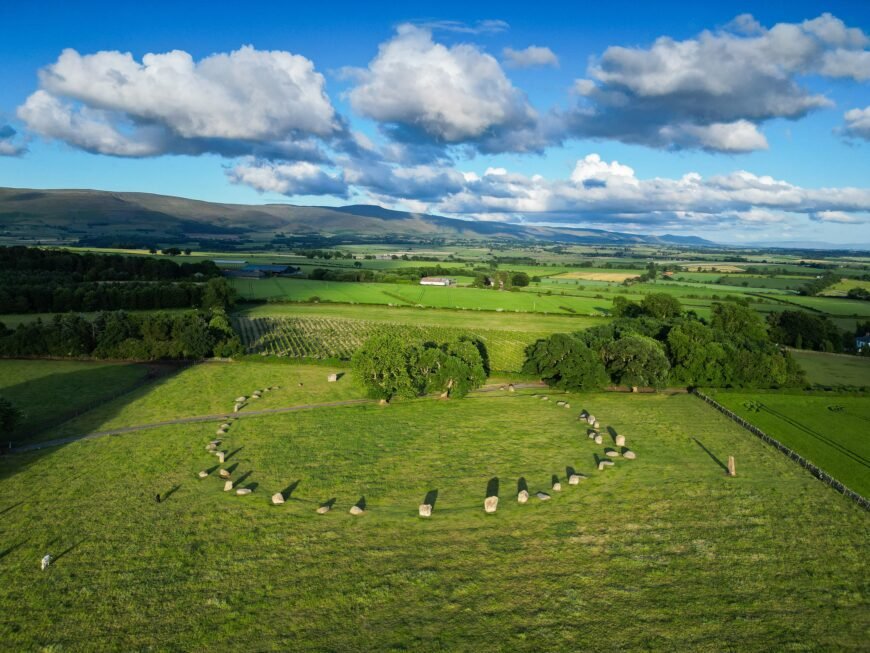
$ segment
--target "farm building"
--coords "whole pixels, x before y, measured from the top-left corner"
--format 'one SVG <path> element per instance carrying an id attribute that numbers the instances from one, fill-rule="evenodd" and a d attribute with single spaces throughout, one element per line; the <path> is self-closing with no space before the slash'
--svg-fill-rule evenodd
<path id="1" fill-rule="evenodd" d="M 259 278 L 283 276 L 290 276 L 298 273 L 300 269 L 292 266 L 276 264 L 248 264 L 239 269 L 223 271 L 225 276 L 239 278 Z"/>
<path id="2" fill-rule="evenodd" d="M 423 277 L 420 281 L 420 285 L 435 286 L 449 286 L 453 284 L 453 280 L 448 278 L 434 277 Z"/>

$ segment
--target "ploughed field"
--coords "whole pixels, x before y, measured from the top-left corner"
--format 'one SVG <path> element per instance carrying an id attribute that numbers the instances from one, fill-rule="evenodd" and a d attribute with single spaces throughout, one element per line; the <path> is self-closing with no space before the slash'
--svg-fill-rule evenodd
<path id="1" fill-rule="evenodd" d="M 867 603 L 866 543 L 870 530 L 869 515 L 691 395 L 549 394 L 549 400 L 495 389 L 450 402 L 431 399 L 312 409 L 233 420 L 220 446 L 237 487 L 254 489 L 246 497 L 223 491 L 216 458 L 205 450 L 220 422 L 174 425 L 0 457 L 0 563 L 2 567 L 0 636 L 8 650 L 589 650 L 616 649 L 721 650 L 856 649 L 865 645 L 870 619 Z M 349 375 L 327 384 L 328 367 L 238 363 L 189 368 L 153 387 L 155 401 L 140 395 L 79 427 L 153 419 L 164 405 L 167 418 L 180 415 L 187 392 L 192 415 L 264 386 L 281 385 L 258 400 L 273 406 L 296 402 L 309 385 L 318 402 L 359 395 Z M 595 445 L 576 416 L 584 407 L 621 434 L 638 457 L 598 472 L 595 457 L 614 443 L 606 431 L 604 445 Z M 498 478 L 498 512 L 488 515 L 482 509 L 487 485 Z M 437 490 L 432 517 L 418 517 L 418 505 Z M 523 506 L 516 501 L 518 479 L 525 480 L 533 497 Z M 738 477 L 726 477 L 723 466 L 729 455 L 736 457 Z M 566 484 L 567 467 L 588 477 L 575 486 Z M 47 552 L 56 559 L 45 572 L 38 563 Z M 287 503 L 271 506 L 270 496 L 283 491 Z M 347 514 L 365 496 L 365 514 Z M 328 514 L 316 514 L 316 507 L 335 499 Z M 562 482 L 561 493 L 549 489 L 554 473 Z M 534 498 L 537 490 L 550 493 L 548 502 Z M 260 407 L 252 400 L 239 414 Z"/>

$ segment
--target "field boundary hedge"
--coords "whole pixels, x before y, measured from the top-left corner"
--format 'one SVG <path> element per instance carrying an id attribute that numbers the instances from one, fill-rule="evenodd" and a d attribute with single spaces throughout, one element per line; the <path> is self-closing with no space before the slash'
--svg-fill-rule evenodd
<path id="1" fill-rule="evenodd" d="M 842 483 L 791 449 L 741 417 L 697 389 L 693 389 L 692 393 L 750 432 L 757 436 L 763 441 L 773 446 L 792 460 L 809 471 L 815 477 L 853 501 L 866 510 L 870 510 L 870 500 L 848 488 Z"/>

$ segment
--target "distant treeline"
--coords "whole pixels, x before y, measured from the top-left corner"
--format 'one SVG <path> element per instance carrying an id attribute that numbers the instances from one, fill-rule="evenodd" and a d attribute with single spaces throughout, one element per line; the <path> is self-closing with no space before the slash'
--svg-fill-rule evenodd
<path id="1" fill-rule="evenodd" d="M 206 312 L 190 312 L 172 315 L 160 313 L 134 315 L 121 311 L 99 313 L 93 321 L 76 314 L 57 315 L 50 321 L 37 320 L 21 324 L 15 329 L 8 329 L 0 321 L 0 355 L 8 357 L 25 356 L 80 357 L 135 360 L 182 359 L 201 359 L 214 356 L 227 357 L 242 353 L 241 344 L 231 325 L 226 313 L 221 308 Z"/>
<path id="2" fill-rule="evenodd" d="M 0 247 L 0 313 L 11 313 L 188 308 L 219 305 L 208 301 L 209 286 L 224 282 L 217 267 L 210 261 L 179 264 L 167 259 L 137 256 L 107 255 L 21 247 Z"/>

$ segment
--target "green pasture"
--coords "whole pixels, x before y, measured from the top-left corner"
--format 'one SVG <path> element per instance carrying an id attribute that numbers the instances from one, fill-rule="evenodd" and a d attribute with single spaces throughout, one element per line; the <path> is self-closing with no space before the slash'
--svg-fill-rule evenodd
<path id="1" fill-rule="evenodd" d="M 247 497 L 223 491 L 215 458 L 204 450 L 217 424 L 179 425 L 74 443 L 65 447 L 0 457 L 0 552 L 2 569 L 0 634 L 7 650 L 193 650 L 296 651 L 311 650 L 518 651 L 595 650 L 857 650 L 865 647 L 870 618 L 867 602 L 866 549 L 869 515 L 693 396 L 570 395 L 570 411 L 524 393 L 493 392 L 451 401 L 425 400 L 304 411 L 235 421 L 220 446 L 231 453 L 225 464 L 239 486 L 254 489 Z M 116 407 L 115 416 L 91 420 L 94 428 L 176 414 L 186 398 L 193 413 L 287 373 L 284 386 L 291 387 L 299 367 L 224 366 L 220 385 L 190 384 L 154 403 L 154 415 L 141 413 L 136 402 Z M 624 435 L 638 458 L 599 472 L 594 461 L 604 448 L 593 444 L 575 417 L 583 406 Z M 499 512 L 486 516 L 482 508 L 490 479 L 498 479 Z M 437 490 L 432 518 L 417 517 L 417 506 Z M 527 505 L 517 504 L 515 492 L 522 477 L 533 494 Z M 728 479 L 722 466 L 728 455 L 736 456 L 739 476 Z M 566 485 L 567 467 L 588 476 L 577 486 Z M 364 496 L 366 513 L 354 518 L 347 510 Z M 269 496 L 284 491 L 286 504 L 270 506 Z M 47 552 L 56 559 L 45 572 L 38 563 Z M 314 508 L 332 500 L 332 511 L 318 516 Z M 561 493 L 549 490 L 553 474 L 562 481 Z M 536 500 L 536 491 L 550 491 L 551 501 Z"/>
<path id="2" fill-rule="evenodd" d="M 865 496 L 870 496 L 870 398 L 863 396 L 838 395 L 834 394 L 816 395 L 799 392 L 743 392 L 717 391 L 714 396 L 718 401 L 762 430 L 809 460 L 851 489 Z"/>
<path id="3" fill-rule="evenodd" d="M 839 354 L 833 354 L 811 351 L 791 349 L 790 354 L 797 361 L 807 374 L 807 380 L 811 383 L 821 385 L 870 386 L 870 358 Z"/>
<path id="4" fill-rule="evenodd" d="M 25 360 L 0 360 L 0 395 L 13 403 L 24 414 L 20 424 L 13 432 L 0 434 L 0 442 L 13 441 L 17 442 L 32 439 L 34 431 L 44 428 L 63 418 L 70 418 L 87 408 L 92 408 L 101 401 L 123 392 L 146 378 L 148 366 L 139 364 L 74 361 Z"/>

